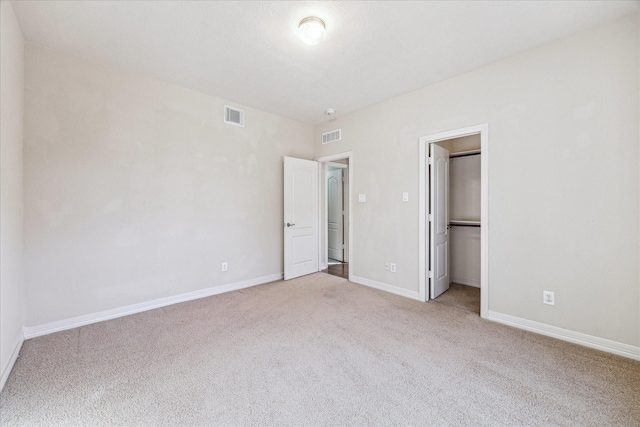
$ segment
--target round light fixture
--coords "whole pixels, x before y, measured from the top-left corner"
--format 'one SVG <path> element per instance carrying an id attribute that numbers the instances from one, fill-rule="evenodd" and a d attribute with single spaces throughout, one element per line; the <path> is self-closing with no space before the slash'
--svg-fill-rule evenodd
<path id="1" fill-rule="evenodd" d="M 325 112 L 325 114 L 330 116 L 335 114 L 335 109 L 331 108 L 328 108 Z"/>
<path id="2" fill-rule="evenodd" d="M 325 23 L 320 19 L 316 17 L 308 17 L 299 22 L 299 36 L 304 43 L 308 45 L 316 45 L 320 43 L 325 36 L 326 32 L 325 27 Z"/>

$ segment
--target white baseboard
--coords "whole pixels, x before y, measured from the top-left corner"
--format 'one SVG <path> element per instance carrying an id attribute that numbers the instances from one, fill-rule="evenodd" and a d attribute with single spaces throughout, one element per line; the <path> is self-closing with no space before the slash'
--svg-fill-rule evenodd
<path id="1" fill-rule="evenodd" d="M 350 280 L 351 282 L 380 290 L 416 300 L 420 301 L 420 295 L 418 291 L 413 291 L 384 283 L 364 278 L 351 275 Z"/>
<path id="2" fill-rule="evenodd" d="M 462 285 L 464 285 L 472 287 L 481 288 L 480 283 L 476 283 L 464 280 L 460 280 L 452 278 L 450 281 L 450 283 L 454 283 Z"/>
<path id="3" fill-rule="evenodd" d="M 24 327 L 24 338 L 28 339 L 65 330 L 129 315 L 158 308 L 165 306 L 224 293 L 242 289 L 282 279 L 284 274 L 278 273 L 240 282 L 232 283 L 154 300 L 81 316 L 30 327 Z"/>
<path id="4" fill-rule="evenodd" d="M 509 315 L 489 310 L 487 319 L 510 326 L 548 336 L 573 343 L 603 351 L 636 360 L 640 360 L 640 347 L 630 345 L 573 331 Z"/>
<path id="5" fill-rule="evenodd" d="M 18 340 L 15 344 L 11 357 L 8 362 L 6 366 L 4 366 L 2 370 L 2 374 L 0 382 L 0 391 L 3 389 L 16 361 L 18 357 L 25 338 L 23 334 L 21 334 Z"/>

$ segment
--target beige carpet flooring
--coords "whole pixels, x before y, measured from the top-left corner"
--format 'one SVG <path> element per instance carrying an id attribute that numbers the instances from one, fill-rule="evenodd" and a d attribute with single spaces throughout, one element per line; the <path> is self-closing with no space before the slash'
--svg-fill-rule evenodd
<path id="1" fill-rule="evenodd" d="M 176 305 L 28 340 L 0 397 L 0 425 L 5 426 L 30 425 L 44 426 L 281 425 L 355 425 L 514 426 L 537 425 L 592 426 L 640 426 L 640 363 L 479 319 L 472 294 L 478 290 L 455 286 L 435 302 L 423 303 L 353 284 L 339 277 L 320 273 L 286 282 L 278 282 Z"/>

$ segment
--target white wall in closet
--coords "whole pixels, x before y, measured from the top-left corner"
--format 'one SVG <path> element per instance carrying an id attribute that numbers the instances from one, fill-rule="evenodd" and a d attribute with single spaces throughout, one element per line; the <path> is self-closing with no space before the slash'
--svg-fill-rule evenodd
<path id="1" fill-rule="evenodd" d="M 481 197 L 480 185 L 481 173 L 481 156 L 476 154 L 471 156 L 457 157 L 450 157 L 450 220 L 453 224 L 450 229 L 450 275 L 452 283 L 480 287 L 481 271 L 481 227 L 463 226 L 455 226 L 455 220 L 474 221 L 480 221 Z"/>

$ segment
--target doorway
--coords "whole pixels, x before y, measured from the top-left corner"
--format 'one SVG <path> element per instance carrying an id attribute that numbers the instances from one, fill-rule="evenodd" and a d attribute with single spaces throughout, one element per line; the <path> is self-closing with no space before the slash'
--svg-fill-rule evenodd
<path id="1" fill-rule="evenodd" d="M 321 178 L 321 217 L 320 222 L 321 236 L 320 241 L 321 271 L 347 279 L 350 279 L 350 264 L 352 260 L 351 203 L 350 199 L 353 163 L 351 153 L 349 152 L 317 159 L 320 164 Z"/>
<path id="2" fill-rule="evenodd" d="M 473 288 L 480 293 L 479 309 L 481 317 L 486 317 L 488 313 L 488 174 L 488 126 L 485 124 L 420 138 L 420 180 L 419 247 L 420 297 L 425 301 L 447 295 L 446 291 L 452 286 L 456 293 L 462 288 Z"/>
<path id="3" fill-rule="evenodd" d="M 348 278 L 348 226 L 346 219 L 348 215 L 348 159 L 341 159 L 334 162 L 326 162 L 327 213 L 327 273 L 345 278 Z"/>

